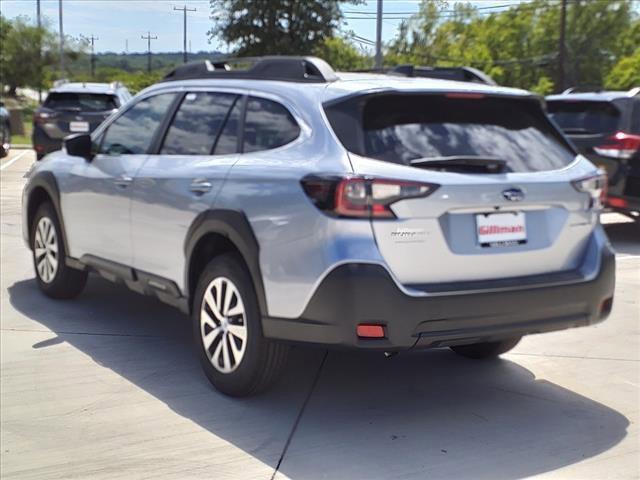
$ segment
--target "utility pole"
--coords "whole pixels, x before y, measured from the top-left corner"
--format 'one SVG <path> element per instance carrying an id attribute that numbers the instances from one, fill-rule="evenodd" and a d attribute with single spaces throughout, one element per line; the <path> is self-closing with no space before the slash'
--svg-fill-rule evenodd
<path id="1" fill-rule="evenodd" d="M 566 86 L 565 71 L 566 45 L 565 46 L 566 26 L 566 20 L 567 0 L 562 0 L 561 3 L 560 28 L 558 50 L 558 86 L 560 92 L 564 91 Z"/>
<path id="2" fill-rule="evenodd" d="M 41 7 L 40 0 L 37 0 L 37 25 L 39 33 L 38 34 L 38 60 L 38 100 L 39 104 L 42 104 L 42 43 L 40 35 L 41 35 Z"/>
<path id="3" fill-rule="evenodd" d="M 87 40 L 90 41 L 91 45 L 91 55 L 90 59 L 91 67 L 91 78 L 94 78 L 95 74 L 95 59 L 94 42 L 99 39 L 98 37 L 94 37 L 93 34 L 89 37 L 87 37 Z"/>
<path id="4" fill-rule="evenodd" d="M 60 67 L 59 65 L 60 70 L 61 78 L 64 77 L 64 42 L 63 19 L 63 13 L 62 0 L 59 0 L 59 25 L 60 43 L 59 47 L 60 63 Z"/>
<path id="5" fill-rule="evenodd" d="M 376 30 L 376 40 L 375 63 L 375 69 L 382 69 L 383 64 L 382 53 L 382 27 L 383 5 L 383 0 L 377 0 L 377 7 Z"/>
<path id="6" fill-rule="evenodd" d="M 151 71 L 151 40 L 154 40 L 158 38 L 157 36 L 151 36 L 150 31 L 149 31 L 147 36 L 141 36 L 142 39 L 146 39 L 148 42 L 148 53 L 147 51 L 148 57 L 148 62 L 147 70 L 149 74 Z"/>
<path id="7" fill-rule="evenodd" d="M 194 8 L 190 10 L 185 4 L 182 8 L 174 7 L 173 8 L 174 11 L 183 11 L 183 63 L 187 63 L 187 12 L 193 12 L 198 11 Z"/>

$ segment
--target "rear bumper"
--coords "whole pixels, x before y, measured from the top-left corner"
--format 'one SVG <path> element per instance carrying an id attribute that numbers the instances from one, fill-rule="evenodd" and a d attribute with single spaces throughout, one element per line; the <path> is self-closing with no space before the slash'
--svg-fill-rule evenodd
<path id="1" fill-rule="evenodd" d="M 611 302 L 604 302 L 613 297 L 615 278 L 615 256 L 603 231 L 599 227 L 592 237 L 579 270 L 559 274 L 486 282 L 487 289 L 478 282 L 460 285 L 461 289 L 453 290 L 449 284 L 446 291 L 422 291 L 400 287 L 382 265 L 354 263 L 342 265 L 336 268 L 323 279 L 301 317 L 294 319 L 263 317 L 263 330 L 266 337 L 287 341 L 311 343 L 329 346 L 385 350 L 399 350 L 414 347 L 436 347 L 481 342 L 516 336 L 564 329 L 598 323 L 609 314 Z M 359 323 L 379 324 L 384 326 L 386 339 L 362 339 L 357 337 L 356 328 Z"/>

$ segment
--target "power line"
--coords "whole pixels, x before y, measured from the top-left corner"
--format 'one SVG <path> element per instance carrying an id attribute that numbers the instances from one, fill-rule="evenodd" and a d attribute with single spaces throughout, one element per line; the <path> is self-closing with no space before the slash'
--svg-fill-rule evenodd
<path id="1" fill-rule="evenodd" d="M 141 37 L 142 39 L 146 39 L 148 43 L 148 49 L 147 53 L 148 57 L 148 61 L 147 70 L 149 74 L 151 71 L 151 40 L 155 40 L 159 37 L 155 36 L 151 37 L 150 30 L 147 35 L 147 36 L 142 35 Z"/>
<path id="2" fill-rule="evenodd" d="M 173 8 L 174 11 L 183 11 L 183 63 L 187 63 L 187 54 L 188 56 L 187 49 L 187 12 L 195 12 L 198 10 L 195 8 L 189 9 L 185 4 L 182 8 L 174 7 Z"/>

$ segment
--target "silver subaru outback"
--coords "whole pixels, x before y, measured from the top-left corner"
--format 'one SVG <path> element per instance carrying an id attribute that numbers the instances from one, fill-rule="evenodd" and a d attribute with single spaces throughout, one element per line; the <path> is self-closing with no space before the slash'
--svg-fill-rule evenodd
<path id="1" fill-rule="evenodd" d="M 512 349 L 523 335 L 593 324 L 604 319 L 611 310 L 614 287 L 614 253 L 598 220 L 606 178 L 587 159 L 583 158 L 547 118 L 540 98 L 522 90 L 451 81 L 371 74 L 335 73 L 325 61 L 310 57 L 262 57 L 245 69 L 232 69 L 229 62 L 203 62 L 182 66 L 136 97 L 91 134 L 67 137 L 63 150 L 49 155 L 31 171 L 23 196 L 24 239 L 32 251 L 38 286 L 50 298 L 71 298 L 81 293 L 90 271 L 173 305 L 191 316 L 197 354 L 210 381 L 226 395 L 250 395 L 269 386 L 281 371 L 290 343 L 301 343 L 392 352 L 425 347 L 448 347 L 469 358 L 493 357 Z"/>

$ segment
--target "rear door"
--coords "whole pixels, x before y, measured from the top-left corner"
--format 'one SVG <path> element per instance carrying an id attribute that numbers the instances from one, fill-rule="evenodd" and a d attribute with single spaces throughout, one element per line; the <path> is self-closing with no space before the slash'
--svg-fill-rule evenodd
<path id="1" fill-rule="evenodd" d="M 183 285 L 184 263 L 184 244 L 189 228 L 199 213 L 209 208 L 223 183 L 229 170 L 237 159 L 238 139 L 244 98 L 240 93 L 207 91 L 190 91 L 183 96 L 175 113 L 166 127 L 166 132 L 156 151 L 151 154 L 135 178 L 132 208 L 132 234 L 134 249 L 134 267 L 139 270 L 172 280 L 179 286 Z"/>
<path id="2" fill-rule="evenodd" d="M 372 219 L 372 228 L 381 254 L 396 277 L 404 284 L 424 284 L 486 280 L 534 275 L 574 269 L 578 265 L 597 220 L 585 195 L 574 188 L 570 180 L 593 172 L 593 166 L 587 162 L 575 162 L 575 153 L 547 119 L 538 101 L 525 98 L 498 97 L 454 92 L 437 94 L 386 94 L 357 98 L 329 107 L 327 112 L 337 134 L 350 151 L 354 171 L 362 175 L 435 184 L 440 186 L 429 196 L 398 201 L 390 206 L 397 219 Z"/>

